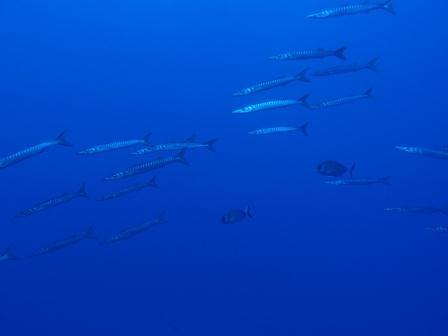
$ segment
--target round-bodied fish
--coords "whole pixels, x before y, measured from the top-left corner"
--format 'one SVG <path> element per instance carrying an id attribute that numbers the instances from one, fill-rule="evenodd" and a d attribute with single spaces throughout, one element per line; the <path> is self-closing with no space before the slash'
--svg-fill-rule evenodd
<path id="1" fill-rule="evenodd" d="M 244 219 L 253 218 L 250 207 L 248 206 L 244 209 L 233 209 L 229 211 L 221 217 L 221 223 L 224 224 L 234 224 L 246 220 Z"/>
<path id="2" fill-rule="evenodd" d="M 355 167 L 355 163 L 349 168 L 336 161 L 329 160 L 321 162 L 317 167 L 317 170 L 319 174 L 326 176 L 333 177 L 339 177 L 345 175 L 347 172 L 349 175 L 351 179 L 353 175 L 353 171 Z"/>

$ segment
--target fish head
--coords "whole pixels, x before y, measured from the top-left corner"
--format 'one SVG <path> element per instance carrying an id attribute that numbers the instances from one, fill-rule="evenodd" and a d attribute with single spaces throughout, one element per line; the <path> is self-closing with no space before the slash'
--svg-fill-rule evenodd
<path id="1" fill-rule="evenodd" d="M 400 151 L 411 153 L 416 152 L 416 148 L 415 147 L 401 146 L 397 146 L 394 148 Z"/>
<path id="2" fill-rule="evenodd" d="M 315 19 L 321 18 L 325 18 L 329 16 L 330 14 L 331 13 L 327 10 L 323 10 L 323 11 L 316 13 L 311 14 L 306 16 L 306 18 Z"/>

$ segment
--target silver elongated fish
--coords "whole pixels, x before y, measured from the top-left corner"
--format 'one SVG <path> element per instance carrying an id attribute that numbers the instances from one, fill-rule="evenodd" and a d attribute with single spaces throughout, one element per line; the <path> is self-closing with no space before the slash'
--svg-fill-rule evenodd
<path id="1" fill-rule="evenodd" d="M 302 125 L 298 126 L 280 126 L 267 128 L 263 128 L 248 132 L 251 135 L 263 135 L 288 132 L 297 131 L 303 132 L 302 133 L 306 136 L 308 136 L 308 129 L 309 123 L 307 122 Z"/>
<path id="2" fill-rule="evenodd" d="M 128 169 L 118 172 L 109 177 L 104 178 L 109 181 L 113 180 L 117 180 L 131 177 L 146 173 L 155 170 L 160 169 L 165 167 L 177 163 L 181 163 L 187 165 L 189 164 L 185 158 L 185 148 L 178 155 L 174 156 L 160 158 L 128 168 Z"/>
<path id="3" fill-rule="evenodd" d="M 153 145 L 149 145 L 135 152 L 131 153 L 131 155 L 142 155 L 156 152 L 169 151 L 176 151 L 181 150 L 205 148 L 215 152 L 214 145 L 218 139 L 213 139 L 203 143 L 197 142 L 195 140 L 195 136 L 193 136 L 182 142 L 176 142 L 161 144 Z"/>
<path id="4" fill-rule="evenodd" d="M 328 181 L 324 182 L 327 184 L 338 186 L 364 186 L 377 184 L 390 185 L 390 177 L 382 177 L 384 178 L 372 179 L 357 179 L 353 178 L 347 179 Z"/>
<path id="5" fill-rule="evenodd" d="M 441 214 L 448 215 L 448 208 L 443 208 L 424 206 L 414 206 L 412 207 L 403 207 L 389 208 L 385 208 L 384 211 L 390 213 L 403 213 L 422 214 Z"/>
<path id="6" fill-rule="evenodd" d="M 400 151 L 408 153 L 419 156 L 421 156 L 438 159 L 448 160 L 448 149 L 446 148 L 435 149 L 420 147 L 398 146 L 394 147 Z"/>
<path id="7" fill-rule="evenodd" d="M 0 262 L 11 261 L 17 260 L 18 259 L 12 252 L 12 246 L 9 246 L 0 256 Z"/>
<path id="8" fill-rule="evenodd" d="M 73 146 L 65 139 L 65 131 L 59 134 L 57 138 L 51 141 L 47 141 L 33 146 L 23 150 L 2 158 L 0 158 L 0 169 L 2 169 L 16 164 L 20 162 L 43 153 L 44 152 L 52 147 L 60 145 L 69 147 Z"/>
<path id="9" fill-rule="evenodd" d="M 308 108 L 306 100 L 308 96 L 307 94 L 299 99 L 277 100 L 270 101 L 249 105 L 235 110 L 231 113 L 238 114 L 243 114 L 256 112 L 261 111 L 283 108 L 300 104 Z"/>
<path id="10" fill-rule="evenodd" d="M 345 46 L 335 50 L 328 50 L 321 48 L 310 50 L 306 50 L 290 52 L 283 53 L 278 55 L 269 57 L 270 60 L 278 60 L 282 61 L 287 60 L 301 60 L 316 59 L 320 59 L 328 57 L 333 57 L 333 56 L 345 61 L 346 59 L 345 52 L 348 47 Z"/>
<path id="11" fill-rule="evenodd" d="M 158 225 L 167 223 L 164 217 L 164 215 L 160 215 L 160 216 L 152 220 L 143 223 L 139 225 L 133 226 L 121 231 L 109 238 L 105 239 L 102 243 L 107 245 L 119 242 L 125 240 L 129 239 L 137 235 L 142 233 L 151 228 Z"/>
<path id="12" fill-rule="evenodd" d="M 309 96 L 310 95 L 308 95 L 304 97 L 306 98 L 302 99 L 302 104 L 306 107 L 313 110 L 323 109 L 327 108 L 346 104 L 355 102 L 361 100 L 375 98 L 372 94 L 372 90 L 371 88 L 367 90 L 362 94 L 350 96 L 348 96 L 332 100 L 325 101 L 314 105 L 309 104 L 307 100 Z"/>
<path id="13" fill-rule="evenodd" d="M 149 139 L 151 135 L 150 133 L 143 138 L 144 139 L 126 140 L 100 145 L 95 146 L 82 151 L 78 152 L 78 154 L 85 155 L 89 155 L 102 153 L 132 147 L 139 145 L 149 145 Z"/>
<path id="14" fill-rule="evenodd" d="M 378 10 L 383 10 L 395 15 L 395 11 L 391 0 L 387 1 L 382 3 L 375 3 L 367 1 L 361 3 L 349 5 L 333 8 L 327 9 L 308 15 L 307 18 L 319 19 L 359 14 L 368 13 Z"/>
<path id="15" fill-rule="evenodd" d="M 33 253 L 30 257 L 36 257 L 52 253 L 66 248 L 75 245 L 84 240 L 90 240 L 88 239 L 94 240 L 98 238 L 94 234 L 93 226 L 90 226 L 84 234 L 80 234 L 71 236 L 63 240 L 55 242 L 51 244 L 39 249 Z"/>
<path id="16" fill-rule="evenodd" d="M 370 70 L 376 72 L 378 71 L 377 64 L 379 57 L 376 57 L 366 63 L 362 64 L 354 63 L 345 65 L 335 66 L 327 69 L 317 70 L 312 73 L 313 76 L 319 76 L 319 77 L 335 75 L 342 74 L 358 72 L 364 70 Z"/>
<path id="17" fill-rule="evenodd" d="M 158 186 L 155 175 L 152 179 L 144 183 L 140 183 L 134 184 L 128 187 L 112 193 L 110 193 L 106 195 L 99 199 L 99 201 L 105 201 L 114 199 L 122 197 L 142 190 L 148 188 L 158 188 Z"/>
<path id="18" fill-rule="evenodd" d="M 276 79 L 259 83 L 249 87 L 243 89 L 235 93 L 234 92 L 234 96 L 244 96 L 279 87 L 287 85 L 296 81 L 310 82 L 306 75 L 309 68 L 302 70 L 298 75 L 294 76 L 281 77 Z"/>
<path id="19" fill-rule="evenodd" d="M 426 230 L 439 233 L 448 233 L 448 226 L 435 226 L 431 227 L 427 227 Z"/>
<path id="20" fill-rule="evenodd" d="M 78 198 L 89 198 L 85 188 L 85 184 L 83 184 L 79 190 L 75 192 L 71 193 L 65 193 L 61 195 L 56 197 L 39 203 L 30 208 L 24 210 L 18 213 L 15 217 L 17 218 L 21 217 L 25 217 L 56 207 L 63 204 L 68 203 Z"/>

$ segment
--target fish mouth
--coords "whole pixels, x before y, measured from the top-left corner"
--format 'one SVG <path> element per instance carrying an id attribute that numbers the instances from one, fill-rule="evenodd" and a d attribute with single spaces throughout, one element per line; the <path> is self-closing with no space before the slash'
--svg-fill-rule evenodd
<path id="1" fill-rule="evenodd" d="M 409 149 L 409 147 L 403 146 L 395 146 L 396 151 L 397 150 L 404 151 L 408 151 Z"/>

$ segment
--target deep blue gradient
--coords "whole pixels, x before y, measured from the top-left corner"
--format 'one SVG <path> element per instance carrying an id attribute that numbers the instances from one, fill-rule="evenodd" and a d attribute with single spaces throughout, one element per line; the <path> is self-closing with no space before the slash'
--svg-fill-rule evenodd
<path id="1" fill-rule="evenodd" d="M 106 247 L 89 240 L 62 251 L 38 258 L 1 264 L 0 336 L 44 335 L 247 335 L 442 336 L 448 334 L 448 236 L 424 230 L 427 226 L 447 224 L 448 218 L 442 215 L 397 215 L 384 213 L 382 208 L 410 205 L 447 206 L 448 162 L 410 156 L 393 149 L 397 145 L 448 146 L 446 81 L 448 77 L 446 1 L 395 1 L 397 16 L 383 12 L 319 21 L 305 20 L 307 13 L 345 3 L 337 0 L 293 1 L 181 0 L 13 1 L 0 3 L 0 63 L 1 157 L 54 137 L 65 128 L 74 148 L 55 148 L 39 156 L 1 171 L 0 250 L 13 243 L 17 255 L 28 255 L 41 246 L 83 231 L 93 223 L 98 236 L 105 237 L 165 212 L 169 222 L 129 241 Z M 184 139 L 195 133 L 200 141 L 217 137 L 216 154 L 202 149 L 186 153 L 191 166 L 174 165 L 156 173 L 161 187 L 109 202 L 94 201 L 105 193 L 151 177 L 152 173 L 128 181 L 104 182 L 103 177 L 154 156 L 134 158 L 125 151 L 89 157 L 78 156 L 76 152 L 88 146 L 142 136 L 150 131 L 155 143 Z M 363 62 L 380 55 L 380 71 L 313 79 L 312 84 L 298 83 L 246 98 L 232 97 L 232 93 L 255 82 L 297 73 L 308 65 L 314 69 L 340 64 L 337 59 L 285 63 L 269 61 L 268 57 L 285 51 L 318 48 L 336 48 L 346 45 L 348 60 Z M 231 115 L 232 110 L 245 104 L 280 98 L 297 98 L 308 92 L 312 102 L 360 93 L 373 86 L 376 99 L 313 112 L 299 107 L 247 115 Z M 349 164 L 357 162 L 357 177 L 392 176 L 392 186 L 339 188 L 325 184 L 314 167 L 326 158 Z M 85 181 L 91 200 L 82 199 L 28 218 L 11 220 L 16 212 L 58 194 L 75 190 Z M 255 137 L 246 132 L 261 127 L 301 124 L 310 121 L 310 137 L 297 133 Z M 220 225 L 220 216 L 231 208 L 243 208 L 250 203 L 255 219 L 230 226 Z"/>

